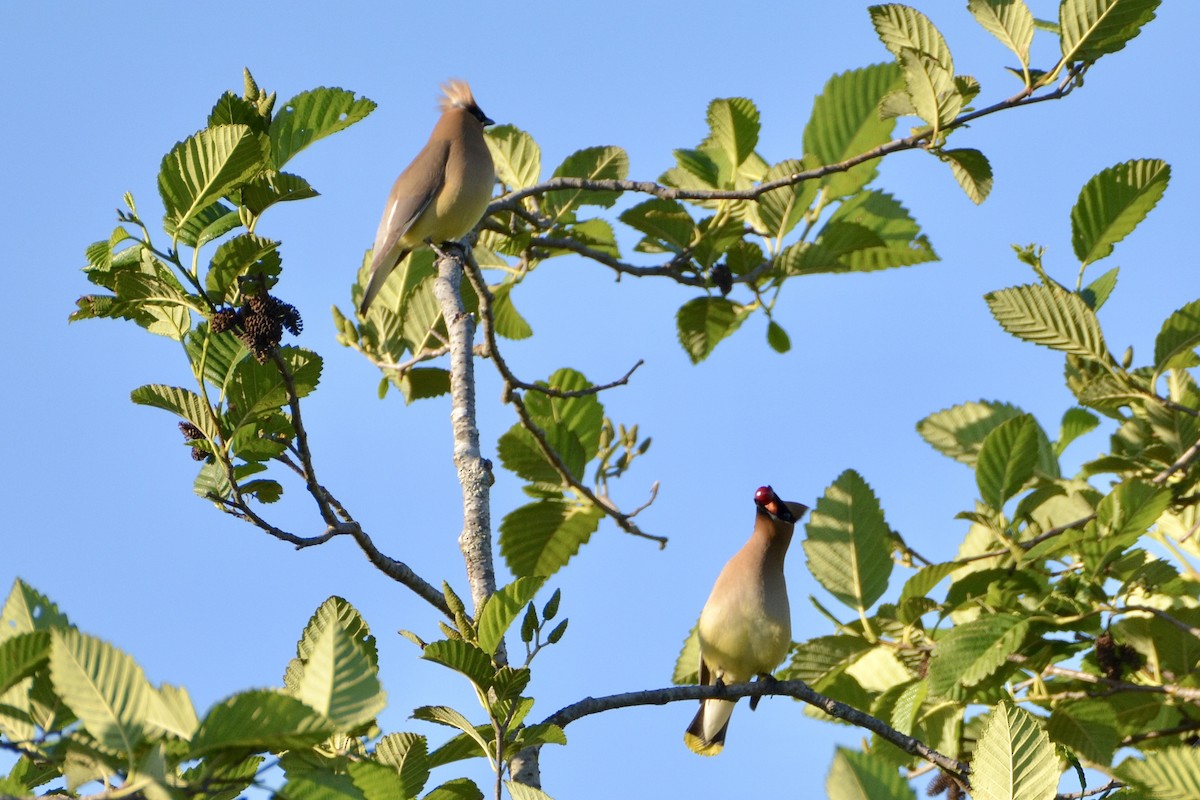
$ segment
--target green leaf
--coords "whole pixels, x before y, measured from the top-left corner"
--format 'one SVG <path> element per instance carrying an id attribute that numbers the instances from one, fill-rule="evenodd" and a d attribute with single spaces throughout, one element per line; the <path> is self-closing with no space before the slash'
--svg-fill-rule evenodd
<path id="1" fill-rule="evenodd" d="M 770 347 L 778 353 L 787 353 L 791 348 L 791 343 L 787 332 L 773 319 L 769 321 L 767 331 L 767 340 Z"/>
<path id="2" fill-rule="evenodd" d="M 297 674 L 290 675 L 289 693 L 334 723 L 339 731 L 349 731 L 369 722 L 386 706 L 386 696 L 378 679 L 376 664 L 359 639 L 364 633 L 360 618 L 354 618 L 344 623 L 330 612 L 318 623 L 315 632 L 305 631 L 306 651 L 304 660 Z M 375 648 L 371 640 L 371 652 Z"/>
<path id="3" fill-rule="evenodd" d="M 700 657 L 700 644 L 696 626 L 692 627 L 677 658 L 671 679 L 673 684 L 679 685 L 694 684 L 699 682 L 698 668 Z"/>
<path id="4" fill-rule="evenodd" d="M 255 176 L 245 183 L 240 190 L 240 203 L 255 216 L 260 215 L 268 208 L 277 203 L 295 201 L 319 196 L 318 192 L 304 179 L 296 175 L 270 170 Z"/>
<path id="5" fill-rule="evenodd" d="M 257 133 L 263 133 L 267 131 L 268 120 L 259 112 L 254 104 L 230 91 L 226 91 L 220 97 L 209 114 L 206 125 L 211 128 L 219 125 L 240 124 L 250 127 Z"/>
<path id="6" fill-rule="evenodd" d="M 628 174 L 628 157 L 623 149 L 613 146 L 601 146 L 580 150 L 567 157 L 555 171 L 552 177 L 571 177 L 592 180 L 624 180 Z M 612 207 L 620 193 L 611 191 L 588 191 L 573 189 L 548 191 L 543 197 L 543 211 L 547 217 L 559 218 L 574 211 L 578 206 L 589 205 Z"/>
<path id="7" fill-rule="evenodd" d="M 491 655 L 478 646 L 462 639 L 448 639 L 429 643 L 424 649 L 423 658 L 447 667 L 464 675 L 482 691 L 486 692 L 492 687 L 496 674 L 496 667 L 493 663 Z"/>
<path id="8" fill-rule="evenodd" d="M 503 639 L 505 633 L 523 609 L 532 599 L 545 582 L 543 577 L 522 577 L 499 589 L 490 596 L 479 613 L 477 624 L 479 645 L 488 656 L 494 655 Z"/>
<path id="9" fill-rule="evenodd" d="M 829 800 L 915 800 L 916 795 L 894 767 L 872 754 L 838 747 L 826 779 L 825 786 Z"/>
<path id="10" fill-rule="evenodd" d="M 55 692 L 79 718 L 90 735 L 105 747 L 132 756 L 144 737 L 151 690 L 143 671 L 130 656 L 103 641 L 72 630 L 54 630 L 50 656 L 50 674 Z"/>
<path id="11" fill-rule="evenodd" d="M 1130 477 L 1118 485 L 1097 506 L 1097 526 L 1102 537 L 1136 537 L 1145 533 L 1171 504 L 1171 490 Z"/>
<path id="12" fill-rule="evenodd" d="M 1058 761 L 1053 747 L 1036 719 L 1027 712 L 1006 700 L 992 709 L 978 741 L 972 763 L 972 797 L 976 800 L 1054 800 L 1059 780 Z"/>
<path id="13" fill-rule="evenodd" d="M 925 54 L 905 48 L 899 52 L 898 61 L 905 81 L 906 91 L 916 115 L 937 131 L 951 123 L 961 110 L 963 103 L 962 96 L 955 85 L 952 73 L 948 72 L 935 60 Z"/>
<path id="14" fill-rule="evenodd" d="M 886 4 L 868 7 L 872 22 L 881 41 L 893 55 L 899 57 L 903 50 L 911 50 L 929 57 L 952 76 L 954 70 L 951 55 L 942 35 L 925 15 L 915 9 L 899 4 Z"/>
<path id="15" fill-rule="evenodd" d="M 394 733 L 383 736 L 375 747 L 375 757 L 380 763 L 388 766 L 399 772 L 402 790 L 405 797 L 416 797 L 428 780 L 430 771 L 427 737 L 412 733 Z"/>
<path id="16" fill-rule="evenodd" d="M 194 757 L 225 750 L 246 753 L 310 747 L 328 738 L 337 730 L 334 723 L 296 698 L 274 690 L 251 690 L 234 695 L 214 705 L 207 713 L 192 739 L 190 755 Z"/>
<path id="17" fill-rule="evenodd" d="M 475 754 L 491 757 L 491 751 L 489 744 L 471 723 L 460 712 L 445 706 L 423 706 L 414 710 L 413 718 L 440 724 L 460 730 L 476 744 L 481 752 Z"/>
<path id="18" fill-rule="evenodd" d="M 711 132 L 710 141 L 722 150 L 734 168 L 738 167 L 750 157 L 757 145 L 760 126 L 758 110 L 750 99 L 743 98 L 713 99 L 708 108 L 707 117 Z"/>
<path id="19" fill-rule="evenodd" d="M 1089 307 L 1094 311 L 1098 311 L 1108 299 L 1116 285 L 1119 271 L 1119 267 L 1114 267 L 1101 275 L 1081 290 L 1080 294 Z"/>
<path id="20" fill-rule="evenodd" d="M 844 635 L 821 636 L 798 644 L 786 669 L 786 679 L 798 679 L 810 684 L 821 684 L 842 673 L 864 656 L 874 649 L 875 645 L 863 637 Z"/>
<path id="21" fill-rule="evenodd" d="M 417 796 L 424 784 L 417 787 L 415 792 L 408 793 L 403 783 L 397 779 L 397 770 L 393 768 L 374 761 L 352 761 L 347 765 L 346 769 L 355 788 L 362 793 L 364 800 L 406 800 Z"/>
<path id="22" fill-rule="evenodd" d="M 442 368 L 417 367 L 406 371 L 401 380 L 400 388 L 408 405 L 417 400 L 441 396 L 450 393 L 450 372 Z"/>
<path id="23" fill-rule="evenodd" d="M 222 125 L 203 130 L 176 145 L 163 159 L 158 178 L 159 191 L 165 207 L 167 223 L 177 229 L 183 227 L 199 212 L 264 168 L 267 155 L 266 138 L 254 133 L 247 125 Z"/>
<path id="24" fill-rule="evenodd" d="M 273 279 L 277 277 L 281 269 L 281 259 L 278 249 L 280 242 L 264 238 L 253 234 L 247 233 L 232 238 L 220 245 L 213 256 L 206 278 L 206 289 L 213 303 L 231 302 L 235 294 L 237 278 L 244 275 L 253 275 Z"/>
<path id="25" fill-rule="evenodd" d="M 810 571 L 823 587 L 844 604 L 861 612 L 872 606 L 886 590 L 893 563 L 890 556 L 889 530 L 877 498 L 869 486 L 856 471 L 846 470 L 830 485 L 820 499 L 807 524 L 807 535 L 803 543 Z"/>
<path id="26" fill-rule="evenodd" d="M 904 207 L 892 195 L 879 191 L 867 191 L 841 203 L 831 216 L 829 222 L 848 222 L 860 225 L 874 232 L 883 242 L 882 246 L 854 250 L 840 259 L 854 272 L 864 272 L 911 265 L 936 260 L 936 255 L 926 237 Z"/>
<path id="27" fill-rule="evenodd" d="M 1097 361 L 1106 361 L 1107 351 L 1097 317 L 1079 295 L 1054 287 L 1037 284 L 1029 284 L 987 293 L 985 298 L 995 319 L 1007 332 L 1024 340 Z"/>
<path id="28" fill-rule="evenodd" d="M 51 633 L 43 630 L 20 633 L 0 640 L 0 696 L 29 676 L 40 670 L 49 659 L 51 647 Z"/>
<path id="29" fill-rule="evenodd" d="M 1164 322 L 1156 338 L 1154 354 L 1155 366 L 1155 377 L 1170 369 L 1180 367 L 1186 368 L 1194 363 L 1195 351 L 1200 342 L 1200 298 L 1174 311 Z"/>
<path id="30" fill-rule="evenodd" d="M 635 248 L 641 252 L 664 252 L 679 253 L 693 246 L 698 234 L 696 223 L 685 207 L 680 202 L 659 198 L 652 198 L 623 211 L 618 219 L 647 236 Z"/>
<path id="31" fill-rule="evenodd" d="M 467 778 L 456 778 L 442 784 L 426 794 L 423 800 L 483 800 L 484 795 L 473 781 Z"/>
<path id="32" fill-rule="evenodd" d="M 1004 422 L 1022 415 L 1022 410 L 1008 403 L 982 401 L 968 402 L 933 413 L 917 423 L 917 431 L 930 445 L 943 454 L 974 468 L 980 447 L 988 434 Z"/>
<path id="33" fill-rule="evenodd" d="M 748 315 L 742 307 L 723 297 L 704 296 L 688 301 L 677 311 L 677 328 L 680 342 L 694 365 L 708 357 L 719 342 L 735 331 Z"/>
<path id="34" fill-rule="evenodd" d="M 164 734 L 176 736 L 186 741 L 190 740 L 199 723 L 192 701 L 186 689 L 165 684 L 156 689 L 152 687 L 147 719 L 148 727 L 152 734 Z"/>
<path id="35" fill-rule="evenodd" d="M 976 468 L 976 479 L 983 501 L 993 509 L 1001 510 L 1005 502 L 1017 493 L 1032 478 L 1038 455 L 1037 423 L 1032 416 L 1025 414 L 1002 423 L 987 435 L 980 447 Z"/>
<path id="36" fill-rule="evenodd" d="M 16 578 L 4 605 L 0 610 L 0 643 L 13 636 L 36 631 L 46 631 L 73 627 L 66 615 L 59 609 L 55 603 L 19 578 Z"/>
<path id="37" fill-rule="evenodd" d="M 541 166 L 541 149 L 529 134 L 511 125 L 501 125 L 489 128 L 484 134 L 494 162 L 496 175 L 500 182 L 512 189 L 522 189 L 536 184 L 540 178 Z"/>
<path id="38" fill-rule="evenodd" d="M 164 219 L 164 229 L 167 234 L 175 238 L 178 243 L 195 248 L 199 248 L 241 225 L 241 220 L 237 210 L 218 200 L 201 209 L 187 219 L 182 226 L 178 226 L 170 219 Z"/>
<path id="39" fill-rule="evenodd" d="M 924 597 L 939 583 L 958 569 L 960 565 L 953 562 L 931 564 L 921 568 L 906 581 L 898 602 L 902 604 L 911 598 L 919 598 Z"/>
<path id="40" fill-rule="evenodd" d="M 512 800 L 553 800 L 550 796 L 539 789 L 512 780 L 504 782 L 511 796 Z"/>
<path id="41" fill-rule="evenodd" d="M 492 290 L 495 331 L 498 335 L 511 340 L 520 340 L 530 338 L 533 334 L 533 330 L 517 310 L 511 300 L 511 290 L 514 284 L 507 283 L 499 286 Z"/>
<path id="42" fill-rule="evenodd" d="M 974 149 L 942 150 L 938 155 L 941 159 L 950 165 L 954 177 L 972 202 L 979 204 L 987 197 L 993 187 L 993 175 L 990 163 L 983 153 Z"/>
<path id="43" fill-rule="evenodd" d="M 270 130 L 270 165 L 277 170 L 299 152 L 317 140 L 342 130 L 365 118 L 377 105 L 367 98 L 355 98 L 354 93 L 343 89 L 323 87 L 300 93 L 284 104 L 271 121 Z"/>
<path id="44" fill-rule="evenodd" d="M 968 0 L 968 9 L 979 23 L 1017 56 L 1023 69 L 1027 69 L 1029 65 L 1029 53 L 1034 31 L 1034 18 L 1024 0 Z"/>
<path id="45" fill-rule="evenodd" d="M 1019 649 L 1028 630 L 1028 622 L 1015 614 L 990 614 L 952 628 L 939 640 L 929 665 L 928 678 L 932 694 L 950 698 L 957 686 L 974 686 L 992 674 L 1007 662 L 1007 657 Z"/>
<path id="46" fill-rule="evenodd" d="M 1200 752 L 1193 747 L 1181 745 L 1148 752 L 1144 759 L 1128 758 L 1116 768 L 1115 774 L 1118 779 L 1145 790 L 1156 800 L 1192 800 L 1200 795 Z"/>
<path id="47" fill-rule="evenodd" d="M 1118 722 L 1116 712 L 1108 703 L 1098 700 L 1085 700 L 1061 704 L 1055 707 L 1047 723 L 1046 730 L 1051 740 L 1068 748 L 1090 763 L 1108 767 L 1121 738 L 1117 729 Z"/>
<path id="48" fill-rule="evenodd" d="M 768 191 L 759 196 L 756 205 L 752 207 L 764 232 L 772 238 L 781 238 L 791 231 L 804 216 L 816 198 L 819 183 L 811 179 Z M 762 183 L 769 183 L 808 169 L 811 165 L 799 160 L 790 159 L 771 166 L 762 179 Z"/>
<path id="49" fill-rule="evenodd" d="M 1137 36 L 1143 26 L 1153 19 L 1160 0 L 1062 0 L 1059 11 L 1059 26 L 1061 33 L 1061 50 L 1064 63 L 1079 61 L 1090 62 L 1104 55 L 1121 50 L 1129 40 Z"/>
<path id="50" fill-rule="evenodd" d="M 1072 243 L 1076 256 L 1086 265 L 1106 257 L 1112 252 L 1113 246 L 1131 233 L 1163 196 L 1170 178 L 1170 168 L 1165 161 L 1141 159 L 1128 161 L 1106 169 L 1094 176 L 1085 184 L 1071 213 Z"/>
<path id="51" fill-rule="evenodd" d="M 886 94 L 900 85 L 900 71 L 895 63 L 874 65 L 834 75 L 826 83 L 820 95 L 815 98 L 811 116 L 804 130 L 803 143 L 805 153 L 812 154 L 821 165 L 836 164 L 863 153 L 890 140 L 895 120 L 881 118 L 878 112 L 879 103 Z M 841 173 L 835 173 L 822 178 L 820 184 L 831 199 L 851 196 L 873 180 L 878 171 L 878 160 L 870 160 Z"/>
<path id="52" fill-rule="evenodd" d="M 516 509 L 505 516 L 500 526 L 499 544 L 501 552 L 510 570 L 517 576 L 549 576 L 566 564 L 597 528 L 603 512 L 596 507 L 575 505 L 564 501 L 547 499 L 531 503 Z"/>
<path id="53" fill-rule="evenodd" d="M 1055 453 L 1061 456 L 1067 446 L 1077 438 L 1095 429 L 1099 424 L 1099 418 L 1084 409 L 1077 407 L 1072 407 L 1064 413 L 1060 429 L 1059 437 L 1054 446 Z"/>
<path id="54" fill-rule="evenodd" d="M 329 770 L 314 769 L 310 770 L 288 770 L 286 783 L 276 794 L 291 800 L 365 800 L 363 794 L 354 784 L 350 775 L 335 773 Z"/>
<path id="55" fill-rule="evenodd" d="M 233 332 L 228 331 L 212 335 L 208 322 L 203 322 L 192 329 L 185 342 L 185 347 L 194 370 L 198 373 L 203 369 L 204 379 L 219 389 L 221 394 L 226 393 L 229 382 L 238 363 L 250 354 Z"/>

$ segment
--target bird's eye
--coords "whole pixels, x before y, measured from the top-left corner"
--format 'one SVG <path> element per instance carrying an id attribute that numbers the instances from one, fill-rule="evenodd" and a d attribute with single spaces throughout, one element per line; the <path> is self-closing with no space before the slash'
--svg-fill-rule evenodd
<path id="1" fill-rule="evenodd" d="M 771 501 L 775 498 L 775 494 L 773 490 L 770 486 L 762 486 L 757 489 L 754 497 L 756 504 L 763 505 Z"/>

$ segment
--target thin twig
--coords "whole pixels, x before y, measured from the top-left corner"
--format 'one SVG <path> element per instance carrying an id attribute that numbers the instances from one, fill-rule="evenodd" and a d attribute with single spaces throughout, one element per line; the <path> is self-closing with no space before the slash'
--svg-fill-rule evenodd
<path id="1" fill-rule="evenodd" d="M 1060 535 L 1066 531 L 1082 527 L 1096 518 L 1097 514 L 1093 513 L 1072 522 L 1052 528 L 1028 540 L 1016 543 L 1021 548 L 1027 551 L 1042 542 Z M 956 559 L 953 563 L 960 564 L 965 564 L 990 558 L 1012 555 L 1008 548 Z"/>
<path id="2" fill-rule="evenodd" d="M 1126 603 L 1122 608 L 1109 608 L 1111 612 L 1119 613 L 1131 611 L 1146 612 L 1150 613 L 1173 625 L 1179 629 L 1190 634 L 1194 637 L 1200 639 L 1200 628 L 1188 624 L 1165 611 L 1157 608 L 1146 606 L 1130 604 Z"/>
<path id="3" fill-rule="evenodd" d="M 1155 484 L 1161 485 L 1167 481 L 1174 473 L 1187 467 L 1200 453 L 1200 439 L 1191 445 L 1175 462 L 1154 477 L 1151 482 Z"/>
<path id="4" fill-rule="evenodd" d="M 547 439 L 545 432 L 537 424 L 528 410 L 521 395 L 516 389 L 522 383 L 510 369 L 500 352 L 494 329 L 494 320 L 491 295 L 478 264 L 468 251 L 465 260 L 465 274 L 477 293 L 484 337 L 489 350 L 489 355 L 505 383 L 503 397 L 513 404 L 523 427 L 530 433 L 542 454 L 554 469 L 562 481 L 603 511 L 626 533 L 657 542 L 662 549 L 667 543 L 667 538 L 644 533 L 632 520 L 631 515 L 621 512 L 609 500 L 600 497 L 574 477 Z"/>
<path id="5" fill-rule="evenodd" d="M 545 385 L 518 380 L 514 380 L 513 387 L 530 391 L 536 391 L 551 397 L 566 399 L 584 397 L 598 394 L 616 387 L 626 385 L 634 372 L 644 364 L 644 360 L 640 359 L 622 377 L 606 384 L 593 386 L 584 389 L 563 391 Z"/>
<path id="6" fill-rule="evenodd" d="M 1055 800 L 1078 800 L 1116 790 L 1125 786 L 1125 784 L 1116 780 L 1111 780 L 1110 782 L 1102 786 L 1077 792 L 1067 793 L 1060 793 L 1055 796 Z"/>
<path id="7" fill-rule="evenodd" d="M 583 717 L 620 708 L 648 705 L 658 705 L 689 700 L 720 699 L 735 700 L 742 697 L 789 696 L 813 706 L 832 716 L 873 732 L 905 752 L 923 759 L 964 779 L 970 772 L 969 765 L 942 754 L 918 740 L 896 730 L 881 720 L 866 713 L 817 692 L 801 680 L 787 681 L 758 681 L 750 683 L 725 685 L 693 685 L 632 692 L 596 698 L 589 697 L 560 709 L 545 719 L 545 723 L 563 727 Z"/>
<path id="8" fill-rule="evenodd" d="M 1111 690 L 1104 695 L 1123 693 L 1143 693 L 1162 694 L 1190 701 L 1200 701 L 1200 689 L 1172 684 L 1135 684 L 1077 670 L 1050 665 L 1041 670 L 1041 675 L 1061 677 L 1106 687 Z M 1027 658 L 1018 654 L 1012 654 L 1007 657 L 1010 662 L 1021 664 L 1027 663 Z M 1084 696 L 1096 696 L 1086 692 Z M 1060 696 L 1068 696 L 1068 692 Z"/>

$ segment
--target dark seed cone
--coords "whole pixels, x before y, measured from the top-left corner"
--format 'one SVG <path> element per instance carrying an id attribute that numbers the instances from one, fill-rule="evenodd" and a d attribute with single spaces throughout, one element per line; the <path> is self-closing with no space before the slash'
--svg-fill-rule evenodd
<path id="1" fill-rule="evenodd" d="M 732 273 L 726 264 L 717 264 L 712 267 L 710 271 L 710 277 L 714 284 L 720 291 L 723 297 L 728 295 L 732 289 Z"/>
<path id="2" fill-rule="evenodd" d="M 202 440 L 204 436 L 200 429 L 190 422 L 184 421 L 177 425 L 184 436 L 185 440 L 189 441 Z"/>
<path id="3" fill-rule="evenodd" d="M 224 309 L 215 313 L 210 324 L 211 332 L 218 334 L 233 329 L 239 324 L 239 312 L 233 309 Z"/>
<path id="4" fill-rule="evenodd" d="M 241 320 L 241 332 L 237 335 L 259 362 L 264 363 L 278 346 L 285 328 L 293 335 L 299 335 L 302 329 L 302 320 L 299 313 L 295 307 L 264 292 L 247 297 L 244 305 L 240 312 Z"/>
<path id="5" fill-rule="evenodd" d="M 927 796 L 932 797 L 938 796 L 946 792 L 948 788 L 952 783 L 947 775 L 943 772 L 938 772 L 928 784 L 925 792 Z"/>

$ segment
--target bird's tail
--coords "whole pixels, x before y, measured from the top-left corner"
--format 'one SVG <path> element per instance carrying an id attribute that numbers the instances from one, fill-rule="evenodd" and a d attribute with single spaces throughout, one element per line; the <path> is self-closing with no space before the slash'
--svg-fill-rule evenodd
<path id="1" fill-rule="evenodd" d="M 729 721 L 735 705 L 735 701 L 711 699 L 701 701 L 699 709 L 685 733 L 684 740 L 689 749 L 700 755 L 711 756 L 720 753 L 724 746 Z"/>

